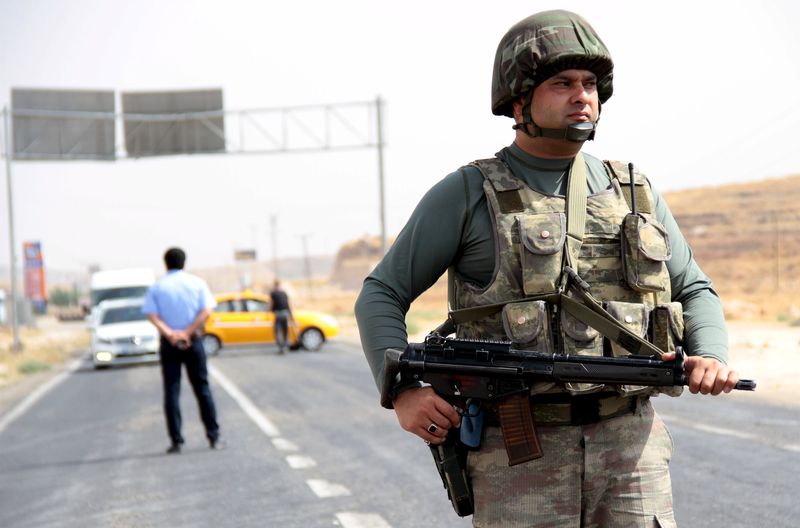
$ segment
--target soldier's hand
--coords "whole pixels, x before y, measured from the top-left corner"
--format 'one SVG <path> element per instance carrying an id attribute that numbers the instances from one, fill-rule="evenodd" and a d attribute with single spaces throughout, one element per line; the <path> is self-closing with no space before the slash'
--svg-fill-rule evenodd
<path id="1" fill-rule="evenodd" d="M 684 365 L 684 369 L 689 381 L 689 389 L 691 393 L 718 395 L 722 392 L 727 393 L 731 392 L 739 380 L 738 372 L 714 358 L 697 356 L 686 356 Z M 675 357 L 675 352 L 669 352 L 662 356 L 663 361 L 672 361 Z"/>
<path id="2" fill-rule="evenodd" d="M 442 443 L 449 429 L 460 426 L 460 417 L 451 404 L 436 394 L 431 387 L 408 389 L 400 393 L 393 402 L 394 408 L 401 426 L 406 430 L 418 436 L 427 442 L 434 444 Z"/>

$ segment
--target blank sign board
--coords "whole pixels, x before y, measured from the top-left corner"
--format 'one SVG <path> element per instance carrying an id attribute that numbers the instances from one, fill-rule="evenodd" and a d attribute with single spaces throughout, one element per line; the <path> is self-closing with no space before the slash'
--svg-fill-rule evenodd
<path id="1" fill-rule="evenodd" d="M 115 160 L 115 100 L 113 91 L 36 89 L 25 89 L 11 88 L 11 103 L 13 138 L 13 158 L 19 160 Z"/>
<path id="2" fill-rule="evenodd" d="M 225 141 L 222 90 L 201 90 L 197 91 L 185 91 L 121 93 L 126 151 L 130 157 L 157 156 L 161 155 L 225 152 Z"/>

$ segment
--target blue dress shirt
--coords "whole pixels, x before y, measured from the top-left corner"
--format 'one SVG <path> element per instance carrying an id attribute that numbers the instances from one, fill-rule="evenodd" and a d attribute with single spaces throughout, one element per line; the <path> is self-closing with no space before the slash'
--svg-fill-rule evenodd
<path id="1" fill-rule="evenodd" d="M 185 330 L 203 309 L 216 307 L 216 302 L 204 280 L 181 270 L 171 270 L 148 289 L 142 310 L 143 314 L 156 314 L 167 325 L 174 330 Z"/>

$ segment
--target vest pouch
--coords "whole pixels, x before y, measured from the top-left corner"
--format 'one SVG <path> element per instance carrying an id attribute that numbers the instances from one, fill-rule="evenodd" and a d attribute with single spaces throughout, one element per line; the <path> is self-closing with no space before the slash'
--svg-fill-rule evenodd
<path id="1" fill-rule="evenodd" d="M 639 303 L 633 303 L 614 301 L 605 301 L 604 307 L 617 321 L 624 324 L 630 332 L 642 338 L 646 338 L 649 327 L 650 311 L 646 305 Z M 609 340 L 611 345 L 612 355 L 615 357 L 625 357 L 632 353 L 615 342 Z"/>
<path id="2" fill-rule="evenodd" d="M 644 304 L 608 301 L 603 304 L 609 313 L 618 321 L 626 325 L 631 332 L 640 337 L 646 338 L 651 323 L 650 319 L 655 317 L 655 308 L 650 308 Z M 652 387 L 637 385 L 620 385 L 615 388 L 622 396 L 647 395 L 653 395 L 661 393 L 673 396 L 681 395 L 682 387 Z M 631 353 L 611 340 L 612 353 L 614 357 L 624 357 Z M 669 303 L 679 305 L 681 303 Z M 669 305 L 660 305 L 665 307 Z"/>
<path id="3" fill-rule="evenodd" d="M 504 306 L 502 312 L 502 320 L 506 334 L 510 341 L 522 348 L 547 353 L 553 353 L 553 347 L 548 305 L 544 300 L 509 303 Z"/>
<path id="4" fill-rule="evenodd" d="M 566 215 L 562 212 L 552 212 L 517 216 L 517 224 L 520 238 L 520 255 L 522 271 L 523 290 L 526 295 L 533 295 L 555 291 L 562 269 L 562 253 L 566 236 Z"/>
<path id="5" fill-rule="evenodd" d="M 598 331 L 582 322 L 564 310 L 561 310 L 560 315 L 564 354 L 599 356 L 603 356 L 603 337 Z M 572 394 L 584 394 L 598 391 L 603 388 L 603 384 L 581 383 L 565 383 L 566 390 Z"/>
<path id="6" fill-rule="evenodd" d="M 671 257 L 671 248 L 668 235 L 664 227 L 639 214 L 628 214 L 623 220 L 621 236 L 623 272 L 627 283 L 633 290 L 644 293 L 665 291 L 669 277 L 666 270 L 666 263 Z"/>
<path id="7" fill-rule="evenodd" d="M 670 302 L 672 303 L 659 304 L 654 307 L 651 315 L 652 321 L 652 343 L 664 352 L 674 352 L 677 346 L 681 345 L 683 341 L 684 329 L 684 325 L 682 309 L 682 304 L 678 302 Z"/>

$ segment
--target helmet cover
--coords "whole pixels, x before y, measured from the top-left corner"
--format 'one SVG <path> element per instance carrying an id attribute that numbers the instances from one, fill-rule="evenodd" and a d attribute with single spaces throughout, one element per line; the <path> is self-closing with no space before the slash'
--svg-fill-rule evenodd
<path id="1" fill-rule="evenodd" d="M 577 14 L 563 10 L 552 10 L 534 14 L 515 24 L 502 38 L 496 51 L 492 83 L 492 114 L 513 117 L 512 102 L 518 97 L 527 93 L 545 80 L 559 72 L 568 69 L 583 69 L 591 71 L 597 76 L 597 90 L 600 103 L 604 103 L 611 97 L 613 90 L 613 62 L 605 45 L 590 24 Z"/>

